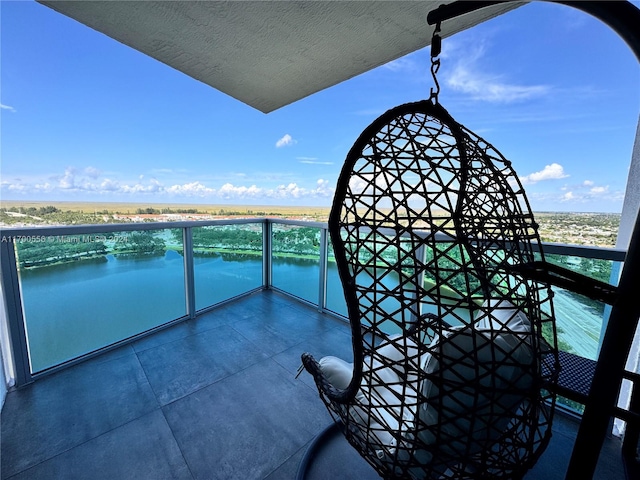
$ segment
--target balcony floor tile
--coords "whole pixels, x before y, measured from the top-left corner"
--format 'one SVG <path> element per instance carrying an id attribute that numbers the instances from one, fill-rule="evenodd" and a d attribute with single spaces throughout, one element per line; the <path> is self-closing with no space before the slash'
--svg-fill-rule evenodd
<path id="1" fill-rule="evenodd" d="M 163 410 L 195 478 L 204 480 L 213 478 L 239 480 L 264 478 L 314 437 L 331 418 L 313 390 L 301 382 L 297 382 L 291 374 L 271 360 L 255 365 L 167 406 Z M 196 438 L 197 442 L 189 441 Z"/>
<path id="2" fill-rule="evenodd" d="M 160 410 L 156 410 L 148 414 L 58 455 L 15 476 L 11 480 L 50 480 L 54 479 L 75 480 L 85 480 L 89 478 L 94 480 L 135 479 L 162 479 L 189 480 L 193 478 L 169 427 Z"/>
<path id="3" fill-rule="evenodd" d="M 1 445 L 2 477 L 5 478 L 48 459 L 148 413 L 158 408 L 158 404 L 137 357 L 131 353 L 105 362 L 95 359 L 46 377 L 25 388 L 12 392 L 7 396 L 2 413 L 2 441 Z"/>
<path id="4" fill-rule="evenodd" d="M 165 405 L 237 372 L 255 363 L 268 358 L 257 347 L 227 324 L 195 335 L 191 335 L 181 339 L 139 352 L 138 356 L 160 404 Z"/>
<path id="5" fill-rule="evenodd" d="M 133 343 L 41 379 L 31 385 L 8 393 L 2 413 L 1 433 L 1 480 L 57 479 L 160 480 L 165 479 L 250 480 L 288 480 L 294 478 L 302 455 L 314 436 L 331 422 L 308 373 L 294 380 L 301 353 L 308 351 L 318 358 L 332 354 L 351 361 L 351 335 L 347 324 L 276 292 L 265 291 L 249 295 Z M 376 474 L 341 437 L 319 456 L 308 480 L 356 478 L 360 480 L 377 479 Z M 558 415 L 551 444 L 526 480 L 563 479 L 577 432 L 577 422 Z M 618 438 L 606 441 L 594 479 L 601 480 L 624 479 Z"/>
<path id="6" fill-rule="evenodd" d="M 285 368 L 292 374 L 296 374 L 301 364 L 301 354 L 305 352 L 311 353 L 317 359 L 330 355 L 336 356 L 352 363 L 353 354 L 350 331 L 348 325 L 340 325 L 321 334 L 305 339 L 299 343 L 275 355 L 273 359 Z M 316 390 L 312 376 L 305 373 L 298 378 Z"/>

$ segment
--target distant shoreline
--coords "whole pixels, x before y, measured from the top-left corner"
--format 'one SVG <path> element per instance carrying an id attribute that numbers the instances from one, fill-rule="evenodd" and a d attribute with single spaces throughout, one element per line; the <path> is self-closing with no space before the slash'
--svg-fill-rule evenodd
<path id="1" fill-rule="evenodd" d="M 264 218 L 319 222 L 327 223 L 330 212 L 330 206 L 294 206 L 213 204 L 207 205 L 193 204 L 141 203 L 109 202 L 74 202 L 12 201 L 0 201 L 0 229 L 28 228 L 46 225 L 72 225 L 123 224 L 151 222 L 199 221 Z M 544 212 L 535 212 L 535 217 L 539 234 L 543 242 L 610 247 L 615 245 L 621 219 L 621 213 L 587 212 Z"/>
<path id="2" fill-rule="evenodd" d="M 255 204 L 251 205 L 235 204 L 200 204 L 176 203 L 130 202 L 52 201 L 14 200 L 4 200 L 0 201 L 0 208 L 16 208 L 21 207 L 26 208 L 33 207 L 38 208 L 48 206 L 53 206 L 65 210 L 91 213 L 95 211 L 108 210 L 112 212 L 119 211 L 125 213 L 128 209 L 132 214 L 138 209 L 152 208 L 157 209 L 195 209 L 203 213 L 215 213 L 221 210 L 226 210 L 230 209 L 250 211 L 261 210 L 276 210 L 284 212 L 317 211 L 329 210 L 331 206 L 303 206 L 281 205 L 265 205 Z"/>
<path id="3" fill-rule="evenodd" d="M 134 202 L 103 202 L 81 201 L 62 201 L 52 200 L 48 201 L 32 200 L 0 200 L 0 208 L 7 208 L 22 207 L 26 208 L 33 207 L 38 208 L 46 206 L 54 206 L 63 210 L 91 213 L 97 211 L 108 210 L 112 212 L 134 213 L 138 209 L 152 208 L 157 209 L 195 209 L 203 213 L 216 213 L 222 210 L 233 209 L 239 211 L 255 211 L 274 210 L 285 214 L 290 213 L 329 211 L 331 207 L 319 205 L 313 206 L 273 205 L 263 204 L 222 204 L 176 203 Z M 560 214 L 583 215 L 621 215 L 621 212 L 597 212 L 575 211 L 548 211 L 534 211 L 534 215 Z"/>

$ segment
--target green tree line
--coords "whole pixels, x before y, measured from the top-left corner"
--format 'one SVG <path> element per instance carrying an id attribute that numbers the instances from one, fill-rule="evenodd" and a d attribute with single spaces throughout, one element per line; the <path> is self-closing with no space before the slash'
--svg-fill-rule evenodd
<path id="1" fill-rule="evenodd" d="M 86 258 L 93 258 L 103 256 L 107 253 L 107 248 L 103 242 L 94 240 L 82 235 L 68 235 L 70 236 L 48 237 L 44 238 L 44 241 L 17 241 L 17 249 L 18 263 L 20 268 L 25 268 L 43 266 L 54 264 L 71 262 Z"/>
<path id="2" fill-rule="evenodd" d="M 120 241 L 115 244 L 113 252 L 115 254 L 150 255 L 164 255 L 166 248 L 165 242 L 160 238 L 154 236 L 152 231 L 146 231 L 128 233 L 122 237 L 125 241 Z"/>
<path id="3" fill-rule="evenodd" d="M 138 214 L 196 214 L 201 213 L 198 209 L 194 208 L 169 208 L 167 207 L 158 209 L 156 208 L 148 207 L 146 208 L 140 208 L 136 209 L 135 213 Z"/>
<path id="4" fill-rule="evenodd" d="M 95 211 L 91 213 L 87 213 L 76 211 L 64 211 L 54 206 L 36 207 L 21 207 L 10 209 L 4 208 L 0 208 L 0 222 L 9 225 L 25 222 L 25 217 L 9 215 L 12 213 L 17 213 L 27 215 L 26 219 L 32 222 L 35 219 L 42 219 L 34 223 L 71 225 L 78 224 L 94 224 L 117 223 L 122 223 L 123 220 L 116 220 L 107 210 L 101 211 Z"/>
<path id="5" fill-rule="evenodd" d="M 192 231 L 194 249 L 216 249 L 239 250 L 262 251 L 262 231 L 243 228 L 239 228 L 232 226 L 215 226 L 209 227 L 194 228 Z M 179 230 L 173 234 L 182 238 L 182 231 Z"/>
<path id="6" fill-rule="evenodd" d="M 261 229 L 247 228 L 239 228 L 235 226 L 214 226 L 210 227 L 193 228 L 192 233 L 194 249 L 238 250 L 249 251 L 263 251 L 263 235 Z M 318 255 L 320 247 L 320 233 L 318 228 L 300 227 L 283 231 L 277 230 L 273 231 L 272 248 L 274 254 L 311 255 Z M 172 233 L 175 239 L 181 241 L 183 232 L 179 229 L 174 229 Z"/>
<path id="7" fill-rule="evenodd" d="M 319 255 L 320 247 L 320 231 L 318 228 L 304 227 L 297 227 L 282 231 L 274 231 L 272 239 L 272 249 L 274 254 L 281 253 L 299 255 Z"/>
<path id="8" fill-rule="evenodd" d="M 96 235 L 36 236 L 23 241 L 16 239 L 18 263 L 20 268 L 38 267 L 64 263 L 68 263 L 83 259 L 102 257 L 110 253 L 118 255 L 164 255 L 166 248 L 164 241 L 160 238 L 155 237 L 152 232 L 141 231 L 112 236 Z M 106 244 L 104 239 L 114 239 Z"/>

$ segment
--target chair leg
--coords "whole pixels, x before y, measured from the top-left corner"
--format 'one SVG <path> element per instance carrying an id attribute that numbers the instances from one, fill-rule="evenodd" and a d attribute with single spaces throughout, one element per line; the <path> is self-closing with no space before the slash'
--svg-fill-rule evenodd
<path id="1" fill-rule="evenodd" d="M 310 465 L 314 460 L 317 455 L 318 451 L 322 448 L 329 438 L 340 431 L 340 424 L 337 422 L 333 422 L 324 429 L 313 439 L 300 462 L 296 476 L 296 480 L 303 480 L 305 479 Z"/>

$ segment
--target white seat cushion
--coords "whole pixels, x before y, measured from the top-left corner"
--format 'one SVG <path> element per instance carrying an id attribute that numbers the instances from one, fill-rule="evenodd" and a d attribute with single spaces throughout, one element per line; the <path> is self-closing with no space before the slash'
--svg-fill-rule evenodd
<path id="1" fill-rule="evenodd" d="M 362 434 L 367 433 L 365 440 L 376 450 L 379 457 L 393 454 L 396 443 L 393 432 L 406 430 L 413 424 L 415 416 L 415 408 L 407 408 L 405 404 L 408 397 L 414 397 L 413 404 L 417 399 L 417 363 L 407 370 L 405 367 L 407 355 L 402 352 L 407 350 L 409 358 L 417 353 L 417 348 L 414 342 L 410 339 L 395 335 L 380 344 L 370 356 L 365 357 L 363 368 L 363 383 L 356 396 L 356 406 L 348 412 Z M 320 359 L 319 364 L 328 381 L 336 388 L 345 389 L 352 380 L 353 364 L 336 357 L 329 356 Z M 407 383 L 407 377 L 414 380 Z"/>
<path id="2" fill-rule="evenodd" d="M 497 438 L 506 427 L 512 414 L 517 410 L 523 399 L 522 389 L 529 388 L 533 380 L 527 368 L 533 358 L 529 343 L 521 341 L 531 332 L 530 322 L 525 314 L 508 301 L 489 300 L 484 302 L 473 326 L 451 328 L 443 338 L 435 338 L 429 349 L 432 354 L 425 353 L 418 359 L 418 348 L 412 339 L 396 335 L 381 343 L 370 356 L 364 357 L 363 382 L 356 396 L 356 407 L 349 409 L 349 415 L 362 434 L 368 433 L 366 440 L 375 450 L 380 458 L 394 455 L 397 439 L 391 433 L 401 431 L 404 439 L 411 443 L 411 432 L 416 430 L 416 421 L 429 427 L 440 424 L 439 433 L 443 438 L 436 439 L 432 429 L 417 428 L 417 436 L 426 444 L 442 443 L 442 448 L 452 454 L 466 450 L 470 440 L 473 448 L 480 449 L 485 442 Z M 318 362 L 329 383 L 340 389 L 346 388 L 352 380 L 353 365 L 336 357 L 324 357 Z M 418 367 L 447 386 L 441 391 L 433 382 L 426 380 L 418 385 Z M 423 449 L 414 453 L 419 461 L 426 464 L 431 460 L 431 454 Z M 416 413 L 419 389 L 426 400 Z"/>
<path id="3" fill-rule="evenodd" d="M 486 443 L 499 437 L 524 399 L 524 392 L 532 385 L 533 379 L 529 367 L 533 360 L 533 354 L 528 338 L 531 328 L 528 318 L 509 302 L 491 300 L 484 303 L 474 326 L 452 329 L 443 338 L 434 340 L 430 348 L 432 354 L 425 365 L 425 372 L 437 378 L 437 384 L 443 385 L 442 391 L 433 381 L 424 381 L 421 390 L 427 400 L 420 408 L 419 419 L 429 426 L 439 424 L 440 438 L 436 439 L 430 430 L 424 430 L 419 434 L 425 443 L 431 444 L 437 441 L 442 448 L 452 454 L 464 452 L 469 445 L 472 451 L 481 449 Z"/>

